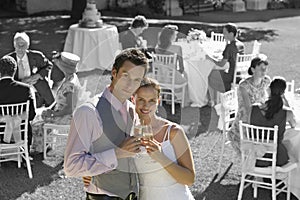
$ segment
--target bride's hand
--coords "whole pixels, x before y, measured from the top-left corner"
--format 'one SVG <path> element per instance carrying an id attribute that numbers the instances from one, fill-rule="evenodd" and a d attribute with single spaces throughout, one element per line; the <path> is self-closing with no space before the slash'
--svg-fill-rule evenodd
<path id="1" fill-rule="evenodd" d="M 154 159 L 159 157 L 158 156 L 162 155 L 162 148 L 160 143 L 154 139 L 150 139 L 152 140 L 148 140 L 146 145 L 145 146 L 146 149 L 148 154 Z"/>

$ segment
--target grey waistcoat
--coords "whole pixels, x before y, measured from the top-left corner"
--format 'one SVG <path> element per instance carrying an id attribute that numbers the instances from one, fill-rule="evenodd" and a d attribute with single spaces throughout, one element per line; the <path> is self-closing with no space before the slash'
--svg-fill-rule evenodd
<path id="1" fill-rule="evenodd" d="M 112 105 L 108 102 L 106 98 L 100 97 L 98 102 L 96 108 L 102 120 L 103 124 L 103 133 L 100 138 L 93 142 L 91 146 L 90 153 L 95 153 L 102 152 L 109 149 L 114 148 L 120 144 L 129 134 L 132 128 L 132 117 L 127 113 L 127 124 L 126 126 L 121 115 L 118 111 L 114 109 Z M 118 159 L 118 165 L 116 169 L 107 173 L 98 175 L 93 177 L 93 182 L 97 187 L 117 195 L 124 199 L 128 196 L 130 192 L 134 192 L 138 194 L 137 174 L 135 172 L 135 167 L 134 162 L 132 158 L 127 158 L 123 159 Z"/>

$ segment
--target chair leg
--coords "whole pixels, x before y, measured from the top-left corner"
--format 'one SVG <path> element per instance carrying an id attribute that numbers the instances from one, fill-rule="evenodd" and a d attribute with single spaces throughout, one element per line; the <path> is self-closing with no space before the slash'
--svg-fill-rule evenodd
<path id="1" fill-rule="evenodd" d="M 44 150 L 43 151 L 43 155 L 44 159 L 47 159 L 47 128 L 44 127 L 44 137 L 43 138 L 44 142 L 43 140 L 44 145 L 43 146 Z"/>
<path id="2" fill-rule="evenodd" d="M 21 168 L 21 160 L 22 162 L 21 158 L 22 158 L 20 153 L 21 151 L 19 146 L 18 151 L 17 160 L 18 164 L 18 168 Z"/>
<path id="3" fill-rule="evenodd" d="M 287 200 L 290 200 L 290 183 L 291 179 L 290 181 L 291 175 L 291 170 L 288 174 L 287 187 Z"/>
<path id="4" fill-rule="evenodd" d="M 254 199 L 255 198 L 257 198 L 257 194 L 258 188 L 257 187 L 257 183 L 253 183 L 254 194 L 253 192 Z M 256 180 L 256 177 L 253 178 Z"/>
<path id="5" fill-rule="evenodd" d="M 173 116 L 175 113 L 175 95 L 173 91 L 171 98 L 172 98 L 171 101 L 172 99 L 171 108 L 172 112 L 171 110 Z"/>
<path id="6" fill-rule="evenodd" d="M 276 200 L 276 179 L 274 178 L 273 177 L 271 181 L 272 185 L 271 188 L 272 186 L 272 200 Z"/>
<path id="7" fill-rule="evenodd" d="M 242 196 L 244 188 L 245 180 L 245 178 L 246 174 L 242 173 L 241 181 L 238 195 L 238 200 L 242 200 Z"/>
<path id="8" fill-rule="evenodd" d="M 33 177 L 31 168 L 31 164 L 30 163 L 28 149 L 26 144 L 26 147 L 24 147 L 25 151 L 25 157 L 27 169 L 29 176 L 30 179 L 34 178 Z"/>
<path id="9" fill-rule="evenodd" d="M 182 94 L 181 107 L 184 108 L 185 98 L 185 88 L 186 86 L 182 88 Z"/>
<path id="10" fill-rule="evenodd" d="M 222 136 L 222 141 L 221 154 L 219 160 L 218 170 L 218 174 L 220 175 L 221 169 L 223 158 L 224 151 L 225 147 L 226 133 L 223 129 Z"/>

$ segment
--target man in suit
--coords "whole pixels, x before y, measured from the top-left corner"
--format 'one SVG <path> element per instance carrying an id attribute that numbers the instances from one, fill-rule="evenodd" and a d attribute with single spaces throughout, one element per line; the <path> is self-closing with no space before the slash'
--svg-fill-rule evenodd
<path id="1" fill-rule="evenodd" d="M 32 93 L 29 85 L 21 82 L 15 81 L 14 78 L 13 78 L 16 72 L 17 68 L 17 64 L 15 60 L 10 56 L 5 56 L 0 59 L 0 89 L 1 93 L 0 98 L 0 104 L 6 104 L 21 103 L 25 102 L 29 100 L 30 101 L 29 110 L 29 121 L 33 120 L 36 114 L 35 112 L 33 95 Z M 32 138 L 32 130 L 29 122 L 28 127 L 28 146 L 32 145 L 31 144 Z M 3 142 L 3 138 L 0 138 L 0 142 Z"/>
<path id="2" fill-rule="evenodd" d="M 49 72 L 52 67 L 52 63 L 46 58 L 42 52 L 33 50 L 28 50 L 30 42 L 29 37 L 25 32 L 20 32 L 22 33 L 17 32 L 14 37 L 14 45 L 15 51 L 9 54 L 9 56 L 13 57 L 17 63 L 17 69 L 15 74 L 14 79 L 31 85 L 35 88 L 36 92 L 35 96 L 36 98 L 36 107 L 38 108 L 44 105 L 47 107 L 51 105 L 54 101 L 54 97 L 51 90 L 47 79 Z"/>

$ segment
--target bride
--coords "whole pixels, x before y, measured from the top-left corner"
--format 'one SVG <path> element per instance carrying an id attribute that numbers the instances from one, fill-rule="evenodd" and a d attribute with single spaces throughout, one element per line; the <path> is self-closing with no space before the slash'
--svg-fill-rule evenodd
<path id="1" fill-rule="evenodd" d="M 188 140 L 182 128 L 177 124 L 157 116 L 156 112 L 160 99 L 160 87 L 157 81 L 146 77 L 132 99 L 136 106 L 136 111 L 144 125 L 148 125 L 152 128 L 153 138 L 147 141 L 142 139 L 141 142 L 145 147 L 145 151 L 143 153 L 139 153 L 135 158 L 136 166 L 139 176 L 139 180 L 140 190 L 139 199 L 144 200 L 161 199 L 168 200 L 195 200 L 187 186 L 194 184 L 195 174 L 194 164 L 192 154 Z"/>

